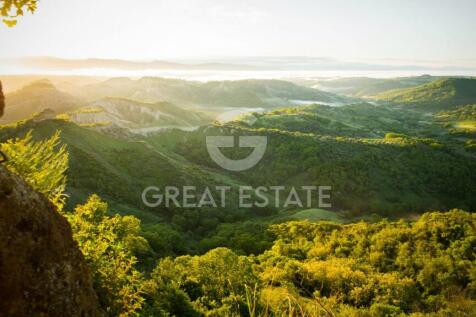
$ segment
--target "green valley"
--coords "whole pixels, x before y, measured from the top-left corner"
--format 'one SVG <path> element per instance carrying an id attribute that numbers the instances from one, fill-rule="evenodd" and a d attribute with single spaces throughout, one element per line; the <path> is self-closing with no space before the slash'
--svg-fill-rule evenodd
<path id="1" fill-rule="evenodd" d="M 373 103 L 331 95 L 317 90 L 279 81 L 245 81 L 202 84 L 156 78 L 128 79 L 116 78 L 83 86 L 89 97 L 60 93 L 50 84 L 40 81 L 49 94 L 31 95 L 30 88 L 18 91 L 13 99 L 46 100 L 32 112 L 26 112 L 21 121 L 2 126 L 0 132 L 2 147 L 11 158 L 6 164 L 29 180 L 34 188 L 53 195 L 55 202 L 66 200 L 62 211 L 72 225 L 74 235 L 94 273 L 100 299 L 116 314 L 151 316 L 405 316 L 418 312 L 424 316 L 444 316 L 447 310 L 469 315 L 473 312 L 474 218 L 468 211 L 476 210 L 476 159 L 474 131 L 474 105 L 458 105 L 471 99 L 473 95 L 448 92 L 449 87 L 467 87 L 458 80 L 445 79 L 404 91 L 410 106 L 403 107 L 401 102 Z M 254 136 L 266 137 L 267 145 L 263 158 L 253 167 L 239 173 L 219 167 L 207 151 L 207 136 L 233 137 Z M 318 196 L 311 198 L 312 206 L 241 206 L 237 192 L 242 186 L 269 187 L 297 188 L 297 194 L 305 198 L 304 186 L 325 186 L 330 187 L 330 207 L 318 208 Z M 193 187 L 198 194 L 210 187 L 225 186 L 232 188 L 224 206 L 186 207 L 174 205 L 146 206 L 141 195 L 150 185 L 163 190 L 168 187 Z M 249 148 L 230 147 L 220 149 L 226 157 L 238 161 L 251 153 Z M 329 100 L 329 105 L 314 102 L 304 106 L 295 100 Z M 120 292 L 132 292 L 129 298 L 119 303 Z M 62 183 L 61 196 L 50 188 Z M 421 111 L 424 107 L 429 101 L 432 112 Z M 233 114 L 226 120 L 218 120 L 222 114 Z M 177 200 L 183 202 L 185 193 L 178 193 Z M 110 250 L 104 244 L 106 240 L 115 248 Z M 430 94 L 422 93 L 429 87 L 435 91 Z M 119 267 L 132 262 L 124 272 Z M 265 192 L 267 200 L 273 199 L 270 192 Z M 401 96 L 391 89 L 388 95 Z M 69 100 L 82 100 L 72 106 Z M 34 163 L 47 159 L 49 164 Z M 16 151 L 26 157 L 15 157 Z"/>

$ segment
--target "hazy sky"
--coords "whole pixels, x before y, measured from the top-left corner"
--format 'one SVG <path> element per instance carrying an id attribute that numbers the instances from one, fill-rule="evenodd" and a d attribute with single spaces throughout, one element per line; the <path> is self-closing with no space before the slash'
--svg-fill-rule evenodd
<path id="1" fill-rule="evenodd" d="M 373 0 L 346 1 L 340 0 L 111 0 L 41 0 L 36 14 L 23 17 L 15 28 L 0 27 L 0 57 L 33 56 L 45 55 L 73 58 L 93 57 L 135 59 L 169 59 L 186 57 L 241 56 L 313 56 L 352 60 L 390 59 L 444 61 L 473 64 L 476 59 L 476 0 L 401 0 L 397 1 Z"/>

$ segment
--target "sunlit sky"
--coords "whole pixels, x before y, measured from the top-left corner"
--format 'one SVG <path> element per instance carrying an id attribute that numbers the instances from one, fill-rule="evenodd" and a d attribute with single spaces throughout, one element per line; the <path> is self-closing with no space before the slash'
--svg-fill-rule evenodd
<path id="1" fill-rule="evenodd" d="M 329 57 L 346 60 L 375 60 L 447 62 L 474 66 L 476 58 L 476 0 L 431 0 L 402 0 L 396 1 L 374 0 L 347 1 L 337 0 L 110 0 L 41 0 L 36 14 L 24 16 L 13 30 L 0 26 L 0 57 L 39 56 L 52 56 L 68 58 L 83 58 L 92 57 L 143 60 L 150 59 L 177 60 L 191 57 L 206 58 L 234 56 L 302 56 Z"/>

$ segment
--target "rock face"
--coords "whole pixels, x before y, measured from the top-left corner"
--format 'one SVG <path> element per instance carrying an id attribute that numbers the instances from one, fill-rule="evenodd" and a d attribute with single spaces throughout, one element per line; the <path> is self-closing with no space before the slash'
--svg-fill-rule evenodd
<path id="1" fill-rule="evenodd" d="M 71 229 L 67 221 L 43 195 L 35 191 L 20 178 L 0 166 L 0 316 L 82 316 L 98 316 L 102 314 L 99 308 L 97 297 L 93 289 L 91 277 L 83 257 L 72 237 Z"/>

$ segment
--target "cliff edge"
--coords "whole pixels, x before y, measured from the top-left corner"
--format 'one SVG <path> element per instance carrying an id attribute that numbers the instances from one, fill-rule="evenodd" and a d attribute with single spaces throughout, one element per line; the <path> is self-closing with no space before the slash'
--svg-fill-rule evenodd
<path id="1" fill-rule="evenodd" d="M 101 315 L 96 294 L 92 286 L 92 280 L 84 259 L 73 238 L 70 226 L 67 221 L 43 195 L 35 191 L 19 177 L 0 166 L 0 316 L 96 316 Z"/>

